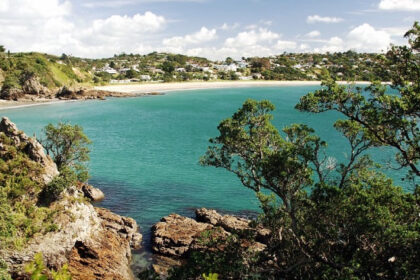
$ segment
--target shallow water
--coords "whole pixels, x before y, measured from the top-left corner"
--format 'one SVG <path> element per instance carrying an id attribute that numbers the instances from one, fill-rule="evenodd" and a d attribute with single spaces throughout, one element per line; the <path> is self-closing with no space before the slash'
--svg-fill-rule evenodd
<path id="1" fill-rule="evenodd" d="M 299 112 L 293 108 L 301 96 L 318 88 L 317 86 L 296 86 L 290 87 L 219 89 L 172 92 L 167 95 L 131 98 L 113 98 L 106 101 L 93 101 L 75 102 L 1 111 L 0 115 L 6 115 L 29 135 L 40 135 L 42 128 L 50 122 L 66 121 L 83 126 L 86 134 L 93 141 L 90 166 L 91 178 L 89 182 L 105 191 L 106 199 L 99 206 L 110 208 L 117 213 L 135 218 L 139 224 L 145 237 L 145 248 L 149 248 L 150 237 L 149 233 L 150 227 L 162 217 L 173 212 L 192 216 L 194 208 L 201 207 L 215 208 L 233 212 L 258 211 L 258 204 L 253 192 L 244 188 L 236 177 L 224 170 L 201 166 L 197 163 L 208 147 L 208 139 L 217 135 L 217 125 L 223 119 L 231 116 L 247 98 L 267 99 L 275 103 L 274 123 L 279 130 L 292 123 L 304 123 L 314 128 L 317 134 L 329 143 L 328 153 L 338 159 L 344 159 L 348 146 L 345 139 L 333 129 L 332 124 L 340 116 L 336 113 L 330 112 L 317 115 Z M 387 149 L 375 150 L 375 158 L 380 161 L 391 159 L 393 154 Z M 389 170 L 385 171 L 399 183 L 399 179 L 403 173 Z"/>

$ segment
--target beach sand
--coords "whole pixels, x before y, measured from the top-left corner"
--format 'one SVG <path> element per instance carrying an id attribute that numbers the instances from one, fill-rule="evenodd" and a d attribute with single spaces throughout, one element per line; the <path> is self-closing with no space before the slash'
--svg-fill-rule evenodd
<path id="1" fill-rule="evenodd" d="M 293 86 L 316 86 L 322 83 L 319 81 L 260 81 L 226 81 L 204 82 L 185 82 L 163 83 L 152 83 L 154 82 L 147 83 L 133 84 L 111 85 L 94 87 L 95 90 L 114 92 L 123 94 L 119 97 L 130 96 L 135 96 L 150 95 L 174 91 L 178 91 L 204 89 L 233 88 L 260 87 L 270 87 Z M 40 99 L 39 99 L 32 101 L 12 101 L 0 100 L 0 110 L 11 109 L 58 103 L 76 101 L 78 100 Z M 357 84 L 368 84 L 368 82 L 354 82 Z M 338 82 L 341 84 L 346 84 L 346 82 Z"/>
<path id="2" fill-rule="evenodd" d="M 27 100 L 23 101 L 18 101 L 0 100 L 0 110 L 13 109 L 28 107 L 43 105 L 59 103 L 67 102 L 71 102 L 73 100 L 69 100 L 49 99 L 42 99 L 40 100 L 35 100 L 31 101 Z"/>
<path id="3" fill-rule="evenodd" d="M 230 88 L 251 87 L 264 87 L 287 86 L 304 86 L 319 85 L 322 83 L 318 81 L 219 81 L 215 82 L 186 82 L 164 83 L 148 83 L 136 84 L 114 85 L 103 86 L 95 87 L 96 90 L 102 90 L 125 93 L 136 95 L 136 94 L 163 93 L 173 91 L 204 89 Z"/>

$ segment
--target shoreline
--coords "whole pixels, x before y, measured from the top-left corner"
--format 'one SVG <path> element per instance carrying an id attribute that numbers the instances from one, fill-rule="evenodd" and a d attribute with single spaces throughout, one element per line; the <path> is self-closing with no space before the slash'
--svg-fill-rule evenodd
<path id="1" fill-rule="evenodd" d="M 239 88 L 256 87 L 273 87 L 296 86 L 321 86 L 321 81 L 258 81 L 221 81 L 199 82 L 184 82 L 162 83 L 119 84 L 115 85 L 97 86 L 93 88 L 94 90 L 108 92 L 116 93 L 116 95 L 109 95 L 107 96 L 124 97 L 132 97 L 154 95 L 164 94 L 165 93 L 175 91 L 185 91 L 205 89 Z M 72 102 L 84 100 L 84 99 L 69 100 L 53 99 L 40 99 L 38 100 L 12 101 L 4 100 L 0 100 L 0 111 L 44 105 L 57 104 L 67 102 Z M 361 85 L 368 84 L 370 82 L 360 81 L 356 81 L 355 84 Z M 348 84 L 347 82 L 343 81 L 338 84 Z"/>
<path id="2" fill-rule="evenodd" d="M 209 89 L 232 88 L 261 87 L 272 87 L 295 86 L 320 86 L 322 81 L 217 81 L 215 82 L 185 82 L 163 83 L 153 83 L 131 84 L 99 86 L 94 87 L 95 90 L 117 92 L 135 96 L 141 94 L 162 93 L 174 91 L 183 91 L 190 90 Z M 356 81 L 355 84 L 369 84 L 369 82 L 361 81 Z M 345 82 L 337 82 L 340 84 L 349 84 Z"/>
<path id="3" fill-rule="evenodd" d="M 30 107 L 38 106 L 43 105 L 58 104 L 62 103 L 80 101 L 78 100 L 65 100 L 54 99 L 50 100 L 44 100 L 24 101 L 18 101 L 0 100 L 0 111 L 11 109 L 16 109 Z"/>

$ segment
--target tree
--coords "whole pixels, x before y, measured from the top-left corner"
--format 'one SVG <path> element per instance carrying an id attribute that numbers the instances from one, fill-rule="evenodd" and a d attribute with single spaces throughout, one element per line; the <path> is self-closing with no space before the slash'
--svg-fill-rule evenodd
<path id="1" fill-rule="evenodd" d="M 380 276 L 390 279 L 410 277 L 420 272 L 418 265 L 413 265 L 418 257 L 419 235 L 420 226 L 417 215 L 420 210 L 417 196 L 404 192 L 389 179 L 375 170 L 372 161 L 363 152 L 376 143 L 366 136 L 367 130 L 355 121 L 340 120 L 334 125 L 348 140 L 351 150 L 348 162 L 336 164 L 325 155 L 325 142 L 315 135 L 313 129 L 303 125 L 296 124 L 283 129 L 284 138 L 271 123 L 272 116 L 268 113 L 275 108 L 270 102 L 249 100 L 232 117 L 221 122 L 218 128 L 220 135 L 210 140 L 211 144 L 206 154 L 201 160 L 201 164 L 224 168 L 237 175 L 243 185 L 255 191 L 260 201 L 263 212 L 261 221 L 272 233 L 267 250 L 260 255 L 260 260 L 253 269 L 268 279 L 321 278 L 376 278 Z M 229 275 L 229 271 L 215 271 L 222 275 Z M 269 191 L 273 195 L 265 195 L 262 190 Z"/>
<path id="2" fill-rule="evenodd" d="M 338 85 L 332 80 L 324 81 L 322 89 L 304 96 L 296 106 L 299 110 L 317 113 L 332 110 L 342 113 L 346 118 L 335 122 L 334 127 L 347 139 L 350 149 L 347 161 L 337 163 L 325 154 L 326 143 L 314 134 L 314 130 L 302 124 L 295 124 L 283 129 L 282 134 L 271 124 L 273 106 L 270 102 L 249 100 L 230 118 L 222 121 L 218 127 L 220 135 L 210 140 L 211 144 L 202 160 L 202 164 L 226 169 L 237 175 L 243 185 L 254 191 L 260 201 L 263 212 L 258 221 L 272 231 L 266 250 L 251 262 L 244 260 L 252 272 L 265 279 L 414 279 L 420 275 L 420 267 L 417 261 L 420 257 L 420 188 L 416 184 L 413 193 L 405 192 L 377 169 L 377 165 L 366 153 L 371 147 L 384 146 L 395 148 L 398 168 L 409 170 L 408 175 L 414 181 L 420 177 L 418 168 L 419 154 L 419 133 L 418 122 L 420 109 L 419 62 L 418 47 L 420 26 L 416 23 L 406 35 L 409 40 L 410 47 L 392 47 L 382 63 L 389 68 L 392 79 L 392 87 L 397 93 L 389 94 L 384 86 L 376 82 L 365 88 Z M 228 270 L 217 271 L 225 280 L 233 275 Z"/>
<path id="3" fill-rule="evenodd" d="M 4 53 L 6 50 L 6 48 L 2 45 L 0 45 L 0 53 Z"/>
<path id="4" fill-rule="evenodd" d="M 164 62 L 163 62 L 162 66 L 162 70 L 169 74 L 173 73 L 175 71 L 175 67 L 173 62 L 166 61 Z"/>
<path id="5" fill-rule="evenodd" d="M 400 168 L 408 167 L 410 171 L 409 177 L 420 176 L 420 170 L 418 166 L 420 158 L 420 131 L 418 125 L 420 117 L 420 58 L 419 54 L 420 48 L 420 25 L 416 22 L 411 30 L 406 33 L 405 37 L 409 39 L 409 46 L 392 47 L 383 59 L 383 67 L 389 69 L 392 83 L 391 87 L 396 90 L 399 94 L 387 94 L 387 87 L 376 82 L 365 88 L 341 86 L 336 84 L 334 80 L 330 79 L 323 83 L 324 88 L 315 92 L 302 97 L 296 108 L 302 111 L 318 113 L 333 110 L 339 112 L 361 128 L 359 132 L 374 144 L 380 146 L 389 146 L 395 148 L 396 152 L 395 158 Z"/>
<path id="6" fill-rule="evenodd" d="M 59 122 L 56 127 L 52 124 L 47 125 L 44 129 L 45 139 L 40 140 L 40 141 L 46 150 L 48 155 L 51 155 L 54 161 L 57 165 L 58 170 L 61 172 L 64 170 L 74 172 L 80 181 L 86 181 L 88 178 L 88 172 L 85 164 L 89 159 L 89 150 L 88 146 L 91 142 L 87 136 L 83 133 L 83 128 L 77 125 L 72 126 L 72 124 Z"/>

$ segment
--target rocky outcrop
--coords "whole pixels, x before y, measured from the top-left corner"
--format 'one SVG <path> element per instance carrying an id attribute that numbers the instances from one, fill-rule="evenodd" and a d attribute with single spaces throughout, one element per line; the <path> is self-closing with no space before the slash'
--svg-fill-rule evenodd
<path id="1" fill-rule="evenodd" d="M 213 225 L 198 222 L 192 219 L 175 214 L 172 214 L 161 219 L 162 220 L 152 227 L 152 247 L 153 251 L 164 255 L 175 257 L 182 257 L 191 249 L 191 245 L 199 238 L 204 231 L 214 229 Z"/>
<path id="2" fill-rule="evenodd" d="M 51 232 L 45 235 L 34 237 L 22 251 L 6 251 L 0 252 L 0 256 L 7 264 L 9 269 L 15 277 L 21 275 L 24 265 L 32 260 L 35 253 L 42 252 L 44 260 L 48 267 L 56 269 L 67 263 L 73 280 L 82 279 L 133 279 L 130 268 L 131 250 L 141 246 L 142 237 L 138 230 L 137 224 L 133 219 L 117 215 L 108 210 L 100 208 L 94 208 L 90 203 L 71 202 L 71 200 L 62 200 L 59 205 L 62 209 L 61 214 L 54 220 L 60 229 L 56 232 Z M 78 196 L 83 195 L 73 188 L 72 196 Z"/>
<path id="3" fill-rule="evenodd" d="M 0 123 L 0 133 L 4 133 L 8 137 L 12 139 L 14 146 L 21 148 L 23 152 L 27 154 L 30 159 L 38 163 L 43 167 L 44 171 L 42 175 L 43 179 L 46 184 L 50 182 L 54 177 L 58 175 L 57 167 L 53 160 L 49 156 L 45 154 L 44 149 L 40 143 L 34 138 L 29 137 L 23 132 L 19 130 L 15 124 L 10 121 L 7 117 L 3 117 Z"/>
<path id="4" fill-rule="evenodd" d="M 95 99 L 99 99 L 103 100 L 107 97 L 120 97 L 133 96 L 132 94 L 122 93 L 107 91 L 98 90 L 87 88 L 80 88 L 82 87 L 75 88 L 71 88 L 64 86 L 58 90 L 56 94 L 56 98 L 66 100 L 82 100 Z"/>
<path id="5" fill-rule="evenodd" d="M 230 215 L 220 215 L 217 211 L 209 209 L 204 208 L 200 208 L 195 211 L 197 221 L 210 224 L 214 226 L 219 226 L 228 232 L 232 232 L 239 233 L 246 231 L 251 233 L 255 235 L 257 241 L 262 243 L 266 243 L 268 239 L 271 231 L 267 229 L 260 226 L 253 227 L 250 225 L 251 221 L 247 219 L 242 218 Z"/>
<path id="6" fill-rule="evenodd" d="M 140 247 L 141 243 L 142 237 L 137 231 L 137 224 L 133 219 L 117 215 L 108 210 L 100 208 L 95 208 L 97 214 L 100 222 L 100 230 L 89 238 L 84 240 L 77 240 L 69 255 L 69 270 L 72 275 L 73 279 L 110 279 L 123 280 L 132 278 L 132 274 L 130 269 L 131 249 Z"/>
<path id="7" fill-rule="evenodd" d="M 91 200 L 91 201 L 96 202 L 102 201 L 105 197 L 104 193 L 99 189 L 87 184 L 82 184 L 81 187 L 82 193 L 83 191 L 84 196 Z"/>
<path id="8" fill-rule="evenodd" d="M 25 77 L 24 81 L 22 85 L 22 91 L 24 94 L 33 95 L 38 95 L 36 96 L 43 95 L 49 95 L 51 91 L 40 83 L 40 79 L 34 75 L 30 75 L 26 77 Z"/>
<path id="9" fill-rule="evenodd" d="M 84 279 L 133 279 L 130 267 L 131 250 L 139 248 L 143 237 L 138 231 L 137 223 L 133 219 L 115 214 L 108 210 L 95 207 L 82 198 L 87 196 L 94 200 L 104 196 L 100 190 L 91 187 L 75 186 L 65 191 L 60 200 L 53 203 L 49 206 L 57 213 L 54 217 L 54 223 L 57 229 L 48 233 L 34 235 L 22 250 L 10 250 L 0 247 L 0 259 L 4 260 L 10 273 L 17 279 L 26 279 L 23 273 L 25 264 L 31 261 L 36 253 L 41 252 L 45 263 L 49 268 L 57 269 L 67 264 L 73 280 Z M 11 139 L 13 145 L 27 154 L 30 159 L 38 163 L 43 169 L 43 177 L 46 184 L 54 177 L 58 175 L 57 167 L 50 157 L 44 153 L 44 149 L 36 139 L 30 138 L 17 129 L 16 125 L 7 118 L 2 118 L 0 125 L 0 131 Z M 2 149 L 2 144 L 0 140 L 0 154 Z"/>
<path id="10" fill-rule="evenodd" d="M 221 215 L 216 211 L 202 208 L 196 210 L 196 219 L 181 216 L 176 214 L 172 214 L 164 218 L 152 227 L 152 248 L 155 254 L 153 267 L 156 272 L 164 276 L 171 266 L 176 266 L 181 264 L 184 257 L 194 250 L 201 250 L 207 248 L 201 241 L 204 232 L 208 231 L 220 238 L 226 237 L 234 233 L 238 235 L 241 240 L 241 246 L 249 248 L 255 251 L 262 251 L 267 247 L 262 243 L 269 237 L 270 231 L 261 227 L 252 227 L 249 220 L 229 215 Z M 243 237 L 249 233 L 254 234 L 258 240 L 250 242 Z"/>

